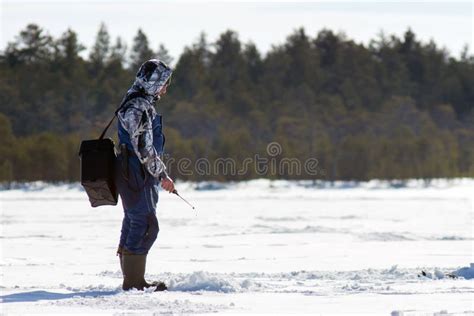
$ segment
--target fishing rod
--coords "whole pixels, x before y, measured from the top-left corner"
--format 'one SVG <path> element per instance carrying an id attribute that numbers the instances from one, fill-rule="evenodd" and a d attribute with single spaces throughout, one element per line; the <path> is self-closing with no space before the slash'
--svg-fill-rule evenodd
<path id="1" fill-rule="evenodd" d="M 195 207 L 180 195 L 176 189 L 175 189 L 171 192 L 181 198 L 184 202 L 188 204 L 194 211 L 195 209 Z"/>

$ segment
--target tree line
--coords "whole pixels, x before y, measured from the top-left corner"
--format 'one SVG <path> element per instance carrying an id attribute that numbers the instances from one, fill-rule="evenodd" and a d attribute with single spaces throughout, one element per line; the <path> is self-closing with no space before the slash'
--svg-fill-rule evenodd
<path id="1" fill-rule="evenodd" d="M 167 95 L 158 104 L 158 111 L 163 114 L 167 153 L 176 161 L 185 158 L 193 161 L 204 158 L 214 161 L 219 158 L 233 158 L 239 165 L 256 154 L 267 155 L 267 143 L 278 142 L 283 150 L 275 159 L 296 158 L 302 161 L 316 157 L 320 171 L 316 174 L 294 174 L 291 170 L 263 175 L 272 178 L 341 180 L 395 179 L 474 176 L 474 58 L 466 47 L 459 57 L 454 57 L 431 41 L 426 43 L 419 40 L 409 28 L 402 37 L 381 33 L 367 45 L 357 43 L 340 33 L 325 29 L 312 36 L 301 27 L 289 35 L 284 43 L 273 46 L 264 56 L 252 42 L 242 43 L 236 32 L 229 30 L 222 33 L 215 42 L 209 42 L 203 33 L 185 49 L 175 63 L 163 43 L 153 50 L 147 35 L 139 29 L 130 48 L 121 37 L 112 40 L 105 24 L 100 25 L 95 42 L 86 58 L 82 55 L 85 48 L 79 41 L 77 33 L 70 29 L 55 39 L 38 25 L 30 24 L 11 41 L 0 55 L 0 182 L 41 180 L 52 181 L 77 181 L 79 177 L 78 149 L 81 140 L 97 137 L 130 86 L 139 65 L 148 58 L 159 58 L 172 65 L 175 70 Z M 173 166 L 170 171 L 174 177 L 190 180 L 241 180 L 262 176 L 250 167 L 244 174 L 182 174 Z"/>

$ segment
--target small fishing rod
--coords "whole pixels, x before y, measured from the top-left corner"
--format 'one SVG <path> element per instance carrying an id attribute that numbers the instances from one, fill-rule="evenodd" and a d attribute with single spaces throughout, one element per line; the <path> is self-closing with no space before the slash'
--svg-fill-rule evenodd
<path id="1" fill-rule="evenodd" d="M 195 207 L 180 195 L 176 189 L 175 189 L 171 192 L 181 198 L 184 202 L 188 204 L 194 211 L 195 209 Z"/>

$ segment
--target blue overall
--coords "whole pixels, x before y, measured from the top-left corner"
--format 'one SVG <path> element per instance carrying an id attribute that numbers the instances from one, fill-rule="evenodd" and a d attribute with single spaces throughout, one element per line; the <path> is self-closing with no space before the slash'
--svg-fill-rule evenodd
<path id="1" fill-rule="evenodd" d="M 158 201 L 159 180 L 151 176 L 135 154 L 130 139 L 130 135 L 118 121 L 118 129 L 119 145 L 125 144 L 127 149 L 128 163 L 123 160 L 125 156 L 123 152 L 118 155 L 116 173 L 116 186 L 121 198 L 124 210 L 124 217 L 122 223 L 120 242 L 119 246 L 134 254 L 147 254 L 157 237 L 159 230 L 158 221 L 156 215 L 156 208 Z M 162 132 L 162 116 L 157 114 L 152 123 L 153 131 L 153 144 L 158 154 L 162 155 L 164 148 L 164 136 Z"/>

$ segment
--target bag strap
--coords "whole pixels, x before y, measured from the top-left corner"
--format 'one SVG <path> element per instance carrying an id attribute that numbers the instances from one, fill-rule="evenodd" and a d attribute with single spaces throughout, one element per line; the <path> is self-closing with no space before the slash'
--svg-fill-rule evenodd
<path id="1" fill-rule="evenodd" d="M 132 99 L 144 95 L 140 92 L 132 92 L 132 93 L 126 96 L 125 96 L 120 105 L 114 113 L 114 115 L 104 129 L 99 138 L 99 140 L 103 139 L 107 131 L 111 125 L 118 113 L 123 107 L 126 103 Z"/>

